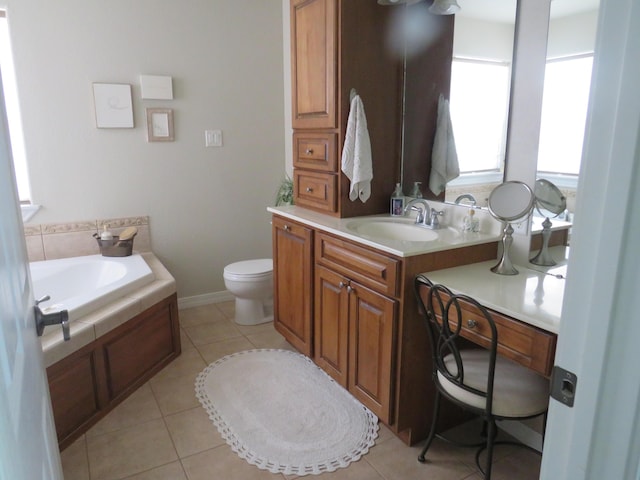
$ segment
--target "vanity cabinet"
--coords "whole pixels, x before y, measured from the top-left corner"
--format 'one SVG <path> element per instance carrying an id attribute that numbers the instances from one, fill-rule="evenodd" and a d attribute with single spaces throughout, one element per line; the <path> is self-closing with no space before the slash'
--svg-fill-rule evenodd
<path id="1" fill-rule="evenodd" d="M 280 333 L 300 352 L 311 357 L 313 353 L 312 333 L 313 271 L 313 230 L 306 226 L 274 215 L 272 222 L 272 231 L 274 270 L 274 327 Z"/>
<path id="2" fill-rule="evenodd" d="M 348 217 L 387 212 L 390 195 L 399 176 L 401 147 L 403 58 L 389 54 L 387 36 L 391 17 L 394 9 L 379 5 L 373 0 L 290 0 L 292 104 L 294 204 L 335 216 Z M 366 203 L 348 200 L 349 180 L 340 170 L 340 161 L 350 107 L 350 93 L 353 88 L 360 96 L 364 105 L 371 144 L 374 175 L 371 188 L 372 195 Z"/>
<path id="3" fill-rule="evenodd" d="M 293 346 L 306 355 L 373 412 L 399 437 L 408 444 L 413 444 L 425 438 L 429 431 L 434 397 L 427 332 L 413 292 L 413 279 L 420 273 L 495 259 L 497 255 L 498 242 L 476 245 L 406 257 L 400 257 L 325 230 L 319 214 L 290 215 L 298 221 L 273 213 L 274 275 L 274 326 Z M 449 415 L 449 426 L 459 421 L 459 411 L 443 404 L 444 415 Z"/>
<path id="4" fill-rule="evenodd" d="M 314 339 L 314 361 L 342 386 L 346 388 L 385 423 L 392 423 L 392 387 L 398 302 L 395 298 L 384 295 L 390 291 L 395 292 L 400 264 L 398 260 L 363 248 L 351 243 L 319 233 L 316 242 Z M 330 269 L 326 265 L 332 266 L 343 273 Z M 374 287 L 369 289 L 364 283 Z"/>

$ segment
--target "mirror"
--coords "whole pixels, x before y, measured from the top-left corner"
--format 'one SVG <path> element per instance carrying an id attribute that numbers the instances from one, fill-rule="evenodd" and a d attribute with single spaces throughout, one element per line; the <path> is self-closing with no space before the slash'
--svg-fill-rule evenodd
<path id="1" fill-rule="evenodd" d="M 554 0 L 551 4 L 544 87 L 538 160 L 538 169 L 537 178 L 543 178 L 552 182 L 561 190 L 567 201 L 567 209 L 570 213 L 574 212 L 576 194 L 582 151 L 595 43 L 599 4 L 599 0 Z"/>
<path id="2" fill-rule="evenodd" d="M 502 256 L 498 264 L 491 268 L 492 272 L 503 275 L 515 275 L 519 273 L 512 263 L 509 256 L 510 248 L 513 242 L 512 235 L 514 231 L 511 222 L 518 220 L 530 215 L 534 205 L 534 193 L 528 185 L 522 182 L 516 181 L 509 181 L 501 184 L 494 188 L 491 193 L 488 200 L 488 208 L 491 215 L 498 220 L 506 223 L 503 233 L 502 244 Z"/>
<path id="3" fill-rule="evenodd" d="M 566 208 L 566 198 L 558 188 L 554 184 L 547 180 L 543 179 L 538 179 L 535 184 L 534 194 L 535 198 L 535 206 L 537 210 L 545 219 L 542 224 L 543 228 L 542 233 L 542 246 L 538 254 L 530 260 L 530 263 L 541 266 L 552 266 L 557 265 L 548 250 L 552 223 L 549 218 L 554 218 L 563 213 Z"/>

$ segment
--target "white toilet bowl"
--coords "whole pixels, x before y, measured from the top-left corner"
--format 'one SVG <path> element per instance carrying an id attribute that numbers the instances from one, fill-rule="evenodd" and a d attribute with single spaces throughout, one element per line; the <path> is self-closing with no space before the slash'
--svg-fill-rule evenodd
<path id="1" fill-rule="evenodd" d="M 273 259 L 258 259 L 233 263 L 225 267 L 223 276 L 226 288 L 235 296 L 235 322 L 242 325 L 255 325 L 268 322 L 273 320 Z"/>

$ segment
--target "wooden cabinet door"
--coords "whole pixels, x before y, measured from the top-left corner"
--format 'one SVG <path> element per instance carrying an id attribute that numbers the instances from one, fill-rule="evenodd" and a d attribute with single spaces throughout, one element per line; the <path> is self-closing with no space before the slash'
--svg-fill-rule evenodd
<path id="1" fill-rule="evenodd" d="M 351 282 L 349 324 L 349 391 L 383 421 L 388 424 L 391 420 L 392 390 L 393 383 L 392 379 L 394 355 L 394 337 L 396 317 L 396 301 L 375 292 L 355 282 Z"/>
<path id="2" fill-rule="evenodd" d="M 313 230 L 300 224 L 288 220 L 281 217 L 274 216 L 272 221 L 273 229 L 274 281 L 274 326 L 299 352 L 311 357 L 313 353 L 312 333 L 313 270 Z"/>
<path id="3" fill-rule="evenodd" d="M 294 129 L 303 128 L 337 128 L 337 122 L 337 10 L 337 0 L 291 0 L 291 46 L 292 68 L 292 125 Z"/>
<path id="4" fill-rule="evenodd" d="M 331 376 L 334 380 L 346 389 L 348 385 L 347 381 L 349 304 L 349 294 L 347 290 L 348 280 L 332 271 L 320 266 L 316 266 L 315 279 L 316 284 L 315 295 L 314 342 L 315 353 L 314 358 L 315 363 Z"/>

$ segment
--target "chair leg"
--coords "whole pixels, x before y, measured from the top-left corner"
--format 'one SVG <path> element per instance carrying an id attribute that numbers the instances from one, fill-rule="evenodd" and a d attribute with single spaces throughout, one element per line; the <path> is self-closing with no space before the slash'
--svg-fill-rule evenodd
<path id="1" fill-rule="evenodd" d="M 434 406 L 432 419 L 432 423 L 429 435 L 427 439 L 426 444 L 418 457 L 418 461 L 422 463 L 426 463 L 425 455 L 431 444 L 436 434 L 437 422 L 439 415 L 440 402 L 441 396 L 439 392 L 440 391 L 436 391 L 434 402 Z"/>
<path id="2" fill-rule="evenodd" d="M 494 445 L 494 441 L 497 434 L 497 429 L 495 421 L 493 418 L 489 418 L 487 423 L 488 425 L 487 450 L 487 457 L 485 471 L 485 480 L 490 480 L 491 476 L 493 451 Z"/>

